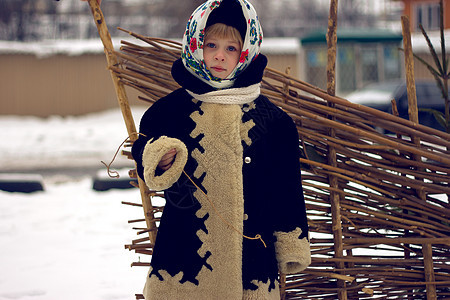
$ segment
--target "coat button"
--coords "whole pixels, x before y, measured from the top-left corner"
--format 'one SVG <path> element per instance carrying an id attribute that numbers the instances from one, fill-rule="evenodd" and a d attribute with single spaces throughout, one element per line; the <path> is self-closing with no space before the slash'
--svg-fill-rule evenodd
<path id="1" fill-rule="evenodd" d="M 245 107 L 243 107 L 243 111 L 245 112 L 249 112 L 250 108 L 247 106 Z"/>
<path id="2" fill-rule="evenodd" d="M 251 163 L 251 158 L 249 157 L 245 157 L 244 162 L 247 164 Z"/>

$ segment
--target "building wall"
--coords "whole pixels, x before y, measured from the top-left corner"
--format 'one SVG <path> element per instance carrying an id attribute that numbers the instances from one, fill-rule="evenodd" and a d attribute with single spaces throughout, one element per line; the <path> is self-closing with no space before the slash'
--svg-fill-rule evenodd
<path id="1" fill-rule="evenodd" d="M 114 103 L 114 90 L 109 74 L 105 69 L 106 63 L 104 56 L 98 55 L 69 56 L 63 55 L 57 55 L 46 58 L 38 58 L 33 55 L 13 54 L 9 55 L 0 55 L 0 83 L 2 94 L 0 101 L 0 114 L 47 116 L 55 114 L 60 115 L 78 115 L 88 112 L 92 112 L 112 107 Z"/>
<path id="2" fill-rule="evenodd" d="M 435 79 L 431 72 L 430 72 L 426 66 L 416 59 L 414 61 L 414 69 L 415 79 L 426 79 L 433 80 Z M 433 66 L 434 66 L 434 61 L 431 55 L 430 55 L 426 53 L 417 53 L 416 55 L 418 56 L 429 64 Z"/>
<path id="3" fill-rule="evenodd" d="M 439 0 L 395 0 L 404 2 L 404 13 L 402 14 L 409 16 L 412 32 L 415 32 L 412 37 L 413 41 L 413 50 L 415 54 L 423 59 L 432 66 L 435 66 L 434 61 L 430 54 L 429 50 L 425 43 L 425 39 L 421 32 L 416 30 L 417 23 L 414 12 L 414 7 L 419 4 L 430 3 L 434 3 L 439 4 Z M 427 67 L 415 58 L 414 69 L 415 79 L 434 79 Z M 445 39 L 448 46 L 449 39 L 450 19 L 450 0 L 443 0 L 444 18 Z M 435 31 L 426 30 L 436 51 L 441 58 L 440 49 L 440 35 L 439 30 Z M 422 45 L 415 46 L 415 42 Z M 401 59 L 404 59 L 403 54 Z"/>
<path id="4" fill-rule="evenodd" d="M 55 55 L 44 58 L 39 58 L 31 54 L 0 54 L 0 115 L 31 115 L 41 117 L 46 117 L 52 115 L 80 115 L 118 107 L 115 93 L 110 74 L 106 67 L 106 59 L 103 53 L 85 54 L 77 56 L 63 55 Z M 293 54 L 278 54 L 274 55 L 268 54 L 269 66 L 283 72 L 290 66 L 292 76 L 298 76 L 298 56 Z M 149 105 L 137 99 L 138 93 L 127 87 L 128 97 L 131 105 Z"/>
<path id="5" fill-rule="evenodd" d="M 416 31 L 416 27 L 417 21 L 415 18 L 414 11 L 414 6 L 418 4 L 427 3 L 439 3 L 439 0 L 402 0 L 404 3 L 404 14 L 408 16 L 409 16 L 412 31 Z M 450 28 L 450 2 L 449 0 L 445 0 L 443 1 L 444 11 L 444 28 Z"/>

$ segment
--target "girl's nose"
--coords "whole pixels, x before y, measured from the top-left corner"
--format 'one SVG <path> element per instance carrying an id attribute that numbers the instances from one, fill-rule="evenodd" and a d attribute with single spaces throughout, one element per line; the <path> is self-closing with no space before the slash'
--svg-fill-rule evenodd
<path id="1" fill-rule="evenodd" d="M 218 51 L 215 56 L 215 60 L 222 61 L 226 60 L 225 59 L 225 57 L 222 51 Z"/>

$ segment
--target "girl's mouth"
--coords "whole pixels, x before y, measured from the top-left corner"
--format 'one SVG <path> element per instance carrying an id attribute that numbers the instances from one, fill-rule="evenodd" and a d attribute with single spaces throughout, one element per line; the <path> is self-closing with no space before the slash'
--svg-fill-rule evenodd
<path id="1" fill-rule="evenodd" d="M 218 72 L 222 72 L 226 70 L 225 69 L 219 66 L 214 66 L 216 67 L 212 67 L 212 69 Z"/>

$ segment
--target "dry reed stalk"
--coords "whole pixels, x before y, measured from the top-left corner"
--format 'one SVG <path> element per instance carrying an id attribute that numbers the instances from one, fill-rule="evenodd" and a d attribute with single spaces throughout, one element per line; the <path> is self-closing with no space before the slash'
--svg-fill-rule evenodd
<path id="1" fill-rule="evenodd" d="M 303 115 L 315 120 L 320 123 L 328 127 L 334 127 L 338 129 L 352 133 L 358 136 L 363 137 L 374 142 L 387 145 L 393 147 L 390 149 L 396 149 L 404 151 L 418 155 L 422 155 L 426 158 L 434 160 L 445 165 L 450 165 L 450 158 L 445 156 L 441 156 L 432 152 L 424 150 L 420 147 L 414 147 L 414 145 L 405 143 L 403 140 L 398 141 L 391 138 L 387 138 L 381 135 L 370 132 L 366 132 L 360 129 L 356 128 L 330 120 L 324 118 L 301 110 L 296 108 L 291 107 L 290 110 L 298 115 Z M 280 103 L 276 103 L 282 108 L 286 108 L 285 104 Z"/>
<path id="2" fill-rule="evenodd" d="M 131 265 L 131 267 L 137 266 L 146 267 L 150 267 L 150 263 L 142 262 L 133 262 Z M 135 294 L 136 298 L 137 299 L 144 299 L 143 295 L 137 294 L 136 295 Z M 143 253 L 141 254 L 146 254 L 150 255 L 153 253 L 147 254 L 149 253 Z"/>
<path id="3" fill-rule="evenodd" d="M 149 237 L 144 237 L 144 238 L 133 240 L 132 239 L 132 244 L 135 244 L 144 242 L 149 241 Z"/>
<path id="4" fill-rule="evenodd" d="M 132 223 L 145 222 L 145 217 L 144 219 L 140 219 L 130 220 L 128 222 L 130 225 Z"/>
<path id="5" fill-rule="evenodd" d="M 133 203 L 124 201 L 120 202 L 125 205 L 135 206 L 142 207 L 142 204 L 137 203 Z"/>

